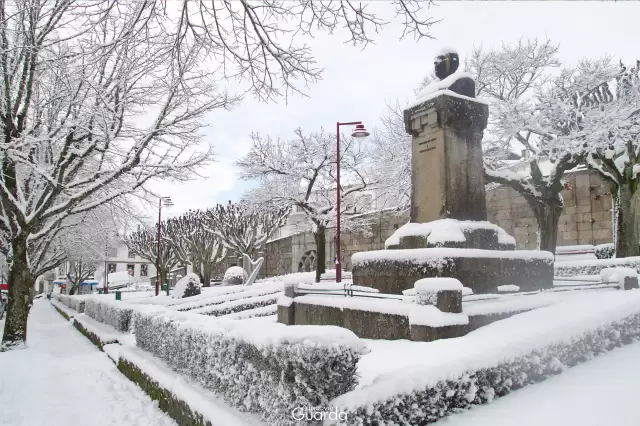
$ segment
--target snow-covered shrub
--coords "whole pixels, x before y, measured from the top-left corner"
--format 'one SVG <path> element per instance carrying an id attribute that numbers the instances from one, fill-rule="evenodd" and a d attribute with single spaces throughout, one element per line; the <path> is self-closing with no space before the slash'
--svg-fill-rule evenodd
<path id="1" fill-rule="evenodd" d="M 240 312 L 265 306 L 276 304 L 278 299 L 283 293 L 279 292 L 255 297 L 245 298 L 214 305 L 192 310 L 192 313 L 202 314 L 212 316 L 220 316 Z"/>
<path id="2" fill-rule="evenodd" d="M 334 326 L 286 326 L 276 323 L 248 324 L 244 321 L 224 321 L 196 314 L 178 312 L 158 307 L 143 307 L 134 311 L 134 326 L 137 346 L 160 358 L 177 371 L 190 376 L 202 386 L 222 396 L 230 404 L 246 411 L 258 412 L 271 425 L 294 425 L 290 411 L 297 406 L 325 406 L 333 398 L 354 388 L 356 384 L 356 368 L 362 349 L 358 338 L 350 331 Z"/>
<path id="3" fill-rule="evenodd" d="M 196 300 L 170 306 L 170 309 L 175 309 L 181 311 L 193 310 L 209 306 L 218 305 L 227 302 L 281 292 L 283 289 L 283 282 L 263 282 L 250 287 L 239 286 L 219 287 L 213 290 L 233 290 L 235 291 L 224 294 L 215 293 L 212 297 L 208 295 L 212 290 L 209 291 L 193 298 Z"/>
<path id="4" fill-rule="evenodd" d="M 587 303 L 577 300 L 570 308 L 568 304 L 560 304 L 512 317 L 440 346 L 435 341 L 429 348 L 432 358 L 425 359 L 424 366 L 407 368 L 378 377 L 372 384 L 336 398 L 328 405 L 346 413 L 347 421 L 340 424 L 359 425 L 391 424 L 406 425 L 420 425 L 434 422 L 450 413 L 473 406 L 492 402 L 495 398 L 560 373 L 566 368 L 591 359 L 614 348 L 637 341 L 640 336 L 640 292 L 611 292 L 605 296 L 598 294 Z M 600 311 L 594 314 L 599 305 Z M 465 347 L 468 353 L 462 353 Z"/>
<path id="5" fill-rule="evenodd" d="M 233 266 L 228 268 L 224 276 L 223 281 L 223 285 L 235 285 L 242 284 L 245 275 L 242 267 L 237 266 Z"/>
<path id="6" fill-rule="evenodd" d="M 614 257 L 615 253 L 615 247 L 613 243 L 609 243 L 607 244 L 603 244 L 595 246 L 595 254 L 598 259 L 611 259 Z"/>
<path id="7" fill-rule="evenodd" d="M 176 283 L 175 287 L 171 295 L 175 298 L 184 298 L 193 296 L 201 294 L 201 285 L 200 280 L 197 274 L 192 273 L 188 273 Z"/>
<path id="8" fill-rule="evenodd" d="M 62 295 L 58 295 L 57 299 L 62 303 L 69 308 L 73 309 L 79 313 L 83 313 L 86 299 L 86 296 L 82 296 L 68 295 L 60 294 Z"/>
<path id="9" fill-rule="evenodd" d="M 129 331 L 132 317 L 132 307 L 121 302 L 103 298 L 91 298 L 86 301 L 84 313 L 88 316 L 99 322 L 110 325 L 119 331 L 125 333 Z"/>
<path id="10" fill-rule="evenodd" d="M 554 264 L 554 275 L 558 277 L 568 277 L 582 275 L 599 275 L 602 269 L 613 267 L 619 267 L 632 268 L 639 272 L 640 272 L 640 257 L 629 257 L 627 258 L 623 258 L 601 259 L 589 261 L 578 261 L 558 262 Z"/>

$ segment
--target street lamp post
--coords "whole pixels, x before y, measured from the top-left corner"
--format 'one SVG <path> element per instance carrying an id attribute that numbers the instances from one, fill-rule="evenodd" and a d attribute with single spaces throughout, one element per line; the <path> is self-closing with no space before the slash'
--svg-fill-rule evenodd
<path id="1" fill-rule="evenodd" d="M 156 283 L 156 296 L 158 296 L 160 290 L 161 270 L 160 266 L 161 262 L 161 213 L 163 203 L 166 207 L 170 207 L 174 205 L 170 197 L 160 197 L 158 206 L 159 210 L 158 219 L 158 228 L 157 235 L 158 237 L 157 246 Z M 167 283 L 166 293 L 169 295 L 169 287 Z"/>
<path id="2" fill-rule="evenodd" d="M 341 196 L 340 173 L 340 126 L 347 125 L 354 125 L 356 126 L 351 136 L 358 139 L 367 137 L 369 134 L 360 120 L 355 122 L 336 122 L 336 136 L 337 162 L 336 178 L 337 182 L 336 195 L 337 198 L 336 203 L 337 221 L 336 232 L 336 283 L 340 283 L 342 277 L 341 254 L 340 220 L 340 204 Z"/>

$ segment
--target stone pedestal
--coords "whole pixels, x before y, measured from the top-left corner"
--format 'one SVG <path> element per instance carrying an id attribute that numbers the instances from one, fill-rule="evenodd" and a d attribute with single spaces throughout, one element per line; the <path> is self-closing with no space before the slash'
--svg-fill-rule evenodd
<path id="1" fill-rule="evenodd" d="M 443 94 L 426 102 L 404 111 L 405 126 L 408 133 L 412 135 L 412 195 L 411 222 L 424 223 L 443 218 L 483 221 L 487 219 L 482 150 L 482 137 L 488 121 L 488 105 L 473 99 Z"/>
<path id="2" fill-rule="evenodd" d="M 515 250 L 515 240 L 502 229 L 487 222 L 482 146 L 482 136 L 488 120 L 488 106 L 478 100 L 454 94 L 436 92 L 432 98 L 408 109 L 404 113 L 406 131 L 412 135 L 412 195 L 411 222 L 398 230 L 387 241 L 385 251 L 357 253 L 352 256 L 354 284 L 373 287 L 383 292 L 400 294 L 403 290 L 410 289 L 419 278 L 448 277 L 456 278 L 476 293 L 495 293 L 498 286 L 511 284 L 519 286 L 522 292 L 552 287 L 554 254 L 548 252 Z"/>

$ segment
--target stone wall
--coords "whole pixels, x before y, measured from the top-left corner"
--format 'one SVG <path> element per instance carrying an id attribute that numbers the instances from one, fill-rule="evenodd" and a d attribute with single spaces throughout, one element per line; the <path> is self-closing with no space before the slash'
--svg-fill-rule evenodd
<path id="1" fill-rule="evenodd" d="M 612 242 L 612 232 L 611 211 L 612 205 L 610 189 L 597 174 L 585 170 L 568 174 L 565 178 L 569 188 L 562 191 L 565 207 L 559 221 L 557 245 L 600 244 Z M 511 235 L 515 237 L 518 249 L 533 249 L 537 248 L 536 220 L 531 209 L 525 199 L 513 189 L 505 187 L 499 187 L 487 191 L 487 202 L 488 220 L 502 227 Z"/>
<path id="2" fill-rule="evenodd" d="M 611 191 L 598 175 L 585 170 L 568 174 L 565 179 L 569 187 L 562 192 L 565 204 L 565 209 L 559 220 L 558 245 L 599 244 L 612 242 L 611 206 Z M 524 198 L 511 188 L 499 187 L 486 190 L 488 220 L 500 226 L 515 237 L 518 249 L 533 249 L 537 248 L 536 221 L 531 209 Z M 302 271 L 299 267 L 301 260 L 305 254 L 316 250 L 313 234 L 305 233 L 283 238 L 271 242 L 266 246 L 265 261 L 259 276 L 264 277 Z M 400 215 L 378 214 L 372 218 L 373 223 L 370 235 L 343 233 L 342 238 L 343 265 L 345 270 L 351 270 L 351 255 L 357 252 L 383 249 L 385 240 L 398 228 L 409 221 L 408 213 Z M 327 232 L 327 268 L 334 269 L 333 260 L 335 254 L 334 231 L 330 228 Z"/>

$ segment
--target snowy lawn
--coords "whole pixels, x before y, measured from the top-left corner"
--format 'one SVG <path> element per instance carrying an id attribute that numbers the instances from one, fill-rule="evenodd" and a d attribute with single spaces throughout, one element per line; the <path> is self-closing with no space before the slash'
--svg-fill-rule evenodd
<path id="1" fill-rule="evenodd" d="M 610 425 L 621 426 L 637 426 L 639 422 L 636 404 L 638 397 L 635 391 L 640 380 L 640 343 L 634 343 L 626 347 L 619 348 L 585 363 L 572 368 L 543 382 L 525 388 L 499 399 L 488 405 L 475 407 L 468 411 L 441 420 L 437 423 L 446 426 L 486 426 L 507 425 L 530 426 L 563 426 L 567 425 L 598 426 Z"/>
<path id="2" fill-rule="evenodd" d="M 96 348 L 66 320 L 45 300 L 36 300 L 29 316 L 28 335 L 28 348 L 0 354 L 0 399 L 4 408 L 1 415 L 0 424 L 16 426 L 50 425 L 55 426 L 115 425 L 150 426 L 173 425 L 177 424 L 160 410 L 143 391 L 121 374 L 107 356 Z"/>

